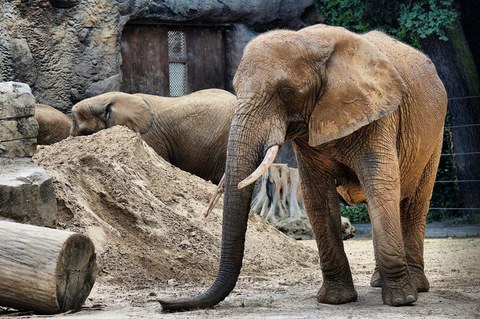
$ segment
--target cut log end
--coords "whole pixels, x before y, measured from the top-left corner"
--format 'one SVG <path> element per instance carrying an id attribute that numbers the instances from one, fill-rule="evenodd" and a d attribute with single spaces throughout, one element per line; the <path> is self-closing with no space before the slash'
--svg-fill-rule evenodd
<path id="1" fill-rule="evenodd" d="M 65 243 L 58 257 L 56 272 L 56 291 L 58 307 L 60 312 L 80 309 L 88 296 L 95 282 L 97 271 L 95 249 L 93 243 L 87 236 L 76 234 L 69 237 Z"/>
<path id="2" fill-rule="evenodd" d="M 80 309 L 88 296 L 95 282 L 97 271 L 95 250 L 93 242 L 87 236 L 72 232 L 17 223 L 0 221 L 0 274 L 0 306 L 33 311 L 40 314 L 53 314 Z"/>

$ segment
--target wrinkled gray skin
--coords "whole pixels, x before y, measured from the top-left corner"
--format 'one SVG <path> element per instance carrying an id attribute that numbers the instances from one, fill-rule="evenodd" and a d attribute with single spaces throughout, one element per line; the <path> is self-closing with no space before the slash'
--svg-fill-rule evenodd
<path id="1" fill-rule="evenodd" d="M 351 201 L 363 200 L 367 202 L 373 229 L 374 251 L 382 286 L 382 297 L 385 304 L 399 306 L 411 304 L 417 300 L 417 292 L 429 290 L 429 284 L 424 272 L 423 247 L 426 217 L 440 155 L 447 100 L 445 90 L 431 61 L 422 53 L 379 32 L 357 35 L 342 28 L 319 25 L 297 31 L 274 31 L 262 35 L 248 43 L 234 80 L 234 85 L 238 100 L 228 142 L 224 202 L 223 230 L 220 267 L 216 280 L 207 291 L 195 297 L 170 301 L 160 301 L 165 312 L 211 307 L 223 300 L 235 286 L 242 264 L 249 207 L 253 186 L 238 189 L 237 185 L 258 166 L 269 147 L 282 144 L 287 138 L 292 140 L 298 163 L 305 205 L 317 242 L 323 279 L 317 298 L 320 303 L 339 304 L 356 301 L 357 297 L 339 229 L 340 212 L 338 187 L 342 186 L 341 192 Z"/>
<path id="2" fill-rule="evenodd" d="M 71 132 L 72 136 L 91 134 L 116 125 L 124 125 L 141 134 L 142 139 L 166 160 L 181 169 L 218 184 L 224 173 L 228 135 L 236 101 L 236 97 L 227 91 L 216 89 L 208 89 L 199 91 L 180 97 L 165 97 L 143 94 L 129 94 L 121 92 L 110 92 L 86 99 L 76 104 L 72 109 L 73 126 Z"/>
<path id="3" fill-rule="evenodd" d="M 37 121 L 39 125 L 37 140 L 37 145 L 50 145 L 54 143 L 58 142 L 70 136 L 70 132 L 72 124 L 72 120 L 69 116 L 58 110 L 48 105 L 40 104 L 36 104 L 34 117 Z"/>

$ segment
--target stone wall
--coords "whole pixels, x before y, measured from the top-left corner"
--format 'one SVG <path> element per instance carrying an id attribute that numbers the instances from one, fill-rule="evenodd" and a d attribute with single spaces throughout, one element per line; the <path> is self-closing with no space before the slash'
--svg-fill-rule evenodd
<path id="1" fill-rule="evenodd" d="M 36 149 L 38 129 L 38 124 L 34 117 L 35 109 L 35 100 L 28 85 L 22 83 L 10 82 L 0 83 L 0 156 L 12 158 L 15 157 L 25 157 L 32 156 Z"/>
<path id="2" fill-rule="evenodd" d="M 43 226 L 53 227 L 56 223 L 57 213 L 56 199 L 52 180 L 45 170 L 34 163 L 31 158 L 36 149 L 38 125 L 34 117 L 35 107 L 35 100 L 28 85 L 16 82 L 5 82 L 0 84 L 0 219 L 5 218 L 11 220 Z"/>
<path id="3" fill-rule="evenodd" d="M 31 88 L 37 102 L 50 105 L 65 112 L 69 111 L 73 104 L 84 98 L 109 91 L 120 89 L 122 81 L 119 41 L 125 24 L 134 21 L 148 21 L 152 23 L 179 23 L 217 25 L 228 25 L 230 30 L 227 34 L 228 77 L 232 78 L 240 59 L 243 49 L 247 42 L 257 34 L 275 28 L 297 29 L 317 22 L 316 10 L 312 0 L 247 0 L 243 1 L 231 0 L 178 1 L 174 0 L 107 0 L 103 1 L 91 0 L 11 0 L 3 2 L 0 8 L 0 81 L 17 81 L 27 83 Z"/>

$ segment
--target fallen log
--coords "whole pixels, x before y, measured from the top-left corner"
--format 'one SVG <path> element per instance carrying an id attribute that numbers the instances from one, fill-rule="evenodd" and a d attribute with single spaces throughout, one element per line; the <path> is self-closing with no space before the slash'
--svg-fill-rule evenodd
<path id="1" fill-rule="evenodd" d="M 97 271 L 95 250 L 92 241 L 86 236 L 72 232 L 4 221 L 0 221 L 0 306 L 33 311 L 43 314 L 51 314 L 80 309 L 90 292 L 94 284 Z"/>

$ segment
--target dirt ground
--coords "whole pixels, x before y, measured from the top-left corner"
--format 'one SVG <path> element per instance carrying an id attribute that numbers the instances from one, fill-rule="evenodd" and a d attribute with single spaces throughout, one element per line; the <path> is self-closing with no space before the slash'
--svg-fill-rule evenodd
<path id="1" fill-rule="evenodd" d="M 196 294 L 207 288 L 216 275 L 221 231 L 221 201 L 207 218 L 202 215 L 216 186 L 176 168 L 163 160 L 134 133 L 123 127 L 115 127 L 90 136 L 70 138 L 54 145 L 41 147 L 33 159 L 53 176 L 60 212 L 59 227 L 87 234 L 95 244 L 100 270 L 94 288 L 81 311 L 49 317 L 102 318 L 374 318 L 480 318 L 480 238 L 454 239 L 427 239 L 425 243 L 426 272 L 431 284 L 431 292 L 419 294 L 419 300 L 412 306 L 398 308 L 382 305 L 380 289 L 369 287 L 370 276 L 374 267 L 372 240 L 355 238 L 344 242 L 359 298 L 357 302 L 338 306 L 318 304 L 315 295 L 322 281 L 314 241 L 296 241 L 281 233 L 254 214 L 250 215 L 244 263 L 238 285 L 227 299 L 213 309 L 171 314 L 161 313 L 161 307 L 156 300 Z M 32 317 L 33 315 L 20 312 L 8 314 L 17 317 Z"/>

